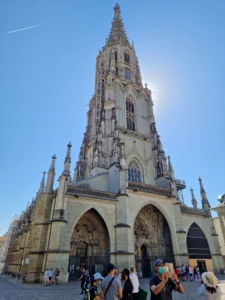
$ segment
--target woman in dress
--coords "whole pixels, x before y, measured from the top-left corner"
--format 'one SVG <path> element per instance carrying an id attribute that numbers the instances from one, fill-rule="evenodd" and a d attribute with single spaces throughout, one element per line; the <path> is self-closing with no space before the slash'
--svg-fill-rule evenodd
<path id="1" fill-rule="evenodd" d="M 221 300 L 221 290 L 219 286 L 218 285 L 218 280 L 212 272 L 204 272 L 202 275 L 202 285 L 198 288 L 197 293 L 200 295 L 202 295 L 204 300 Z"/>

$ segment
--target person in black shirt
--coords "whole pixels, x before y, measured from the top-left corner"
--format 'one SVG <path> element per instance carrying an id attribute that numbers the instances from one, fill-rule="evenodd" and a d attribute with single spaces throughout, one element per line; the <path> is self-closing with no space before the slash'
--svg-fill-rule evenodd
<path id="1" fill-rule="evenodd" d="M 98 272 L 94 274 L 92 279 L 91 280 L 91 285 L 89 289 L 88 288 L 87 293 L 91 296 L 89 297 L 88 298 L 88 299 L 93 300 L 101 300 L 101 299 L 98 293 L 97 286 L 101 284 L 102 280 L 104 279 L 100 273 Z"/>
<path id="2" fill-rule="evenodd" d="M 169 272 L 165 272 L 165 263 L 162 259 L 157 259 L 154 264 L 157 275 L 156 275 L 150 279 L 150 284 L 151 300 L 172 300 L 172 291 L 174 290 L 179 292 L 180 293 L 184 293 L 184 291 L 183 287 L 178 278 L 176 274 L 174 273 L 170 279 L 169 277 L 170 273 Z"/>
<path id="3" fill-rule="evenodd" d="M 125 279 L 124 287 L 123 291 L 123 295 L 122 300 L 133 300 L 133 286 L 129 276 L 130 275 L 130 271 L 129 270 L 125 268 L 122 273 L 122 278 Z"/>

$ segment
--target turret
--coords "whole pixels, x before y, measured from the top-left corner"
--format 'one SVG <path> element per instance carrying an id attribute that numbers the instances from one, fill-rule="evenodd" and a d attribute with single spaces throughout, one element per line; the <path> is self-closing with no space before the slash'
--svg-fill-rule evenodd
<path id="1" fill-rule="evenodd" d="M 70 176 L 70 171 L 71 155 L 71 148 L 72 146 L 70 142 L 67 146 L 67 152 L 64 163 L 64 169 L 62 175 L 69 176 Z"/>
<path id="2" fill-rule="evenodd" d="M 193 189 L 191 187 L 190 192 L 191 190 L 192 201 L 191 199 L 193 207 L 196 211 L 197 209 L 197 201 L 195 197 Z"/>
<path id="3" fill-rule="evenodd" d="M 45 176 L 46 172 L 44 170 L 40 184 L 40 187 L 38 193 L 40 194 L 44 192 L 45 182 Z"/>
<path id="4" fill-rule="evenodd" d="M 206 195 L 206 193 L 203 186 L 202 181 L 202 180 L 199 176 L 199 180 L 198 178 L 200 186 L 200 192 L 202 200 L 202 209 L 204 209 L 206 211 L 210 212 L 210 205 Z"/>

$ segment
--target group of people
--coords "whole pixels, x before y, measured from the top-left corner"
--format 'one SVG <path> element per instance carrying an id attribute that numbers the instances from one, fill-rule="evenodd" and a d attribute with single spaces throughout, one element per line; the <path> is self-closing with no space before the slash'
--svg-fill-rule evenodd
<path id="1" fill-rule="evenodd" d="M 122 272 L 120 276 L 116 267 L 111 262 L 108 266 L 108 275 L 104 279 L 99 272 L 94 274 L 90 281 L 91 285 L 86 290 L 84 299 L 91 300 L 143 300 L 147 299 L 147 292 L 140 288 L 138 278 L 135 272 L 135 267 L 131 265 L 130 269 L 125 268 Z M 169 300 L 173 299 L 172 294 L 174 290 L 182 294 L 184 293 L 184 288 L 181 282 L 184 278 L 175 272 L 177 268 L 170 270 L 162 259 L 157 259 L 154 263 L 154 276 L 151 278 L 149 283 L 150 287 L 150 300 Z M 221 300 L 221 290 L 218 284 L 218 280 L 212 272 L 204 272 L 201 276 L 202 283 L 196 292 L 200 295 L 202 295 L 204 300 Z M 80 278 L 81 282 L 85 277 L 86 271 L 82 269 L 82 274 Z M 86 285 L 81 283 L 82 294 Z M 188 279 L 190 276 L 190 270 L 188 267 Z M 121 281 L 124 281 L 123 288 L 122 287 Z M 185 270 L 185 276 L 187 276 L 186 269 Z"/>
<path id="2" fill-rule="evenodd" d="M 91 279 L 91 284 L 89 288 L 84 278 L 85 278 L 86 271 L 82 268 L 82 273 L 80 278 L 81 282 L 81 294 L 83 294 L 84 290 L 86 295 L 84 299 L 93 300 L 99 300 L 103 299 L 108 300 L 115 300 L 119 299 L 126 300 L 140 300 L 139 285 L 139 281 L 137 275 L 136 275 L 134 266 L 131 266 L 130 269 L 125 268 L 120 276 L 116 267 L 110 262 L 107 269 L 108 273 L 107 277 L 103 278 L 99 272 L 95 273 Z M 124 281 L 124 286 L 122 290 L 121 280 Z M 142 299 L 144 299 L 148 296 L 146 292 L 146 297 Z M 99 292 L 98 289 L 99 285 L 100 287 Z"/>
<path id="3" fill-rule="evenodd" d="M 198 266 L 194 266 L 193 268 L 189 265 L 183 266 L 185 265 L 180 265 L 182 266 L 176 266 L 175 271 L 176 274 L 181 281 L 201 281 L 201 277 L 200 270 Z"/>
<path id="4" fill-rule="evenodd" d="M 50 286 L 52 283 L 53 274 L 55 277 L 55 284 L 57 285 L 59 282 L 60 272 L 60 270 L 61 269 L 57 268 L 54 273 L 52 268 L 50 269 L 46 269 L 46 271 L 44 273 L 44 285 L 46 286 Z"/>

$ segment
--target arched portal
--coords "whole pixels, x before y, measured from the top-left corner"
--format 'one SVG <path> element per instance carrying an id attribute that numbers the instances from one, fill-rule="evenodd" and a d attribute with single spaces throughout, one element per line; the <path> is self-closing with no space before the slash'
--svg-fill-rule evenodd
<path id="1" fill-rule="evenodd" d="M 79 275 L 79 271 L 81 266 L 85 266 L 89 270 L 90 274 L 92 274 L 98 271 L 102 273 L 105 273 L 108 264 L 110 260 L 110 243 L 109 234 L 105 222 L 97 211 L 93 209 L 91 209 L 83 214 L 76 224 L 72 234 L 70 245 L 70 249 L 69 268 L 70 278 L 77 278 Z"/>
<path id="2" fill-rule="evenodd" d="M 207 239 L 205 235 L 199 226 L 195 223 L 193 223 L 189 229 L 187 235 L 187 245 L 190 263 L 192 265 L 198 265 L 200 269 L 200 272 L 203 272 L 207 270 L 207 263 L 209 268 L 210 268 L 211 262 L 210 263 L 211 258 L 211 254 L 209 246 Z"/>
<path id="3" fill-rule="evenodd" d="M 141 277 L 150 277 L 153 273 L 153 264 L 156 259 L 159 258 L 166 260 L 168 262 L 174 262 L 172 243 L 170 231 L 168 224 L 165 218 L 162 214 L 157 208 L 152 205 L 147 205 L 141 209 L 137 216 L 135 220 L 134 230 L 136 253 L 136 264 L 138 275 Z"/>

